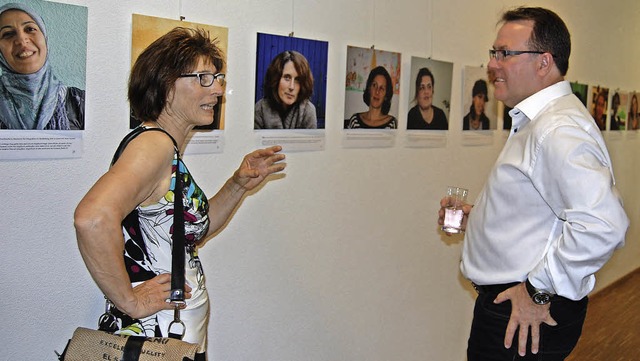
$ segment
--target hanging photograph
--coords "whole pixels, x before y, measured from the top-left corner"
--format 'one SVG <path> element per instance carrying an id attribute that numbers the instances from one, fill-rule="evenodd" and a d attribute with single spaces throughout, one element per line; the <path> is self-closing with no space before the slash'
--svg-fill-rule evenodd
<path id="1" fill-rule="evenodd" d="M 325 132 L 327 82 L 328 42 L 286 36 L 257 33 L 256 82 L 254 102 L 254 126 L 258 147 L 264 147 L 276 144 L 281 145 L 284 152 L 324 150 Z"/>
<path id="2" fill-rule="evenodd" d="M 254 129 L 324 129 L 325 125 L 326 103 L 326 87 L 328 52 L 328 42 L 322 41 L 283 36 L 258 33 L 257 44 L 256 75 L 255 104 Z"/>
<path id="3" fill-rule="evenodd" d="M 483 67 L 475 67 L 467 66 L 464 70 L 463 86 L 462 91 L 463 99 L 462 103 L 463 105 L 462 114 L 465 114 L 463 118 L 463 130 L 485 130 L 496 129 L 497 102 L 493 99 L 493 86 L 488 82 L 487 69 Z"/>
<path id="4" fill-rule="evenodd" d="M 176 20 L 133 14 L 132 19 L 132 38 L 131 61 L 132 67 L 140 54 L 154 41 L 176 27 L 181 27 L 195 29 L 202 29 L 209 32 L 211 38 L 216 39 L 217 45 L 221 50 L 226 64 L 228 44 L 228 28 L 189 22 L 182 20 Z M 223 145 L 222 134 L 225 124 L 225 112 L 226 96 L 221 96 L 215 106 L 210 125 L 196 126 L 189 136 L 184 152 L 185 154 L 218 153 L 222 151 Z M 134 128 L 142 122 L 131 112 L 129 120 L 129 127 Z M 226 69 L 216 69 L 221 73 L 226 73 Z"/>
<path id="5" fill-rule="evenodd" d="M 640 129 L 640 113 L 638 105 L 638 94 L 639 93 L 635 92 L 630 93 L 630 98 L 628 110 L 627 123 L 628 124 L 627 129 L 630 130 L 636 130 Z"/>
<path id="6" fill-rule="evenodd" d="M 38 0 L 12 2 L 0 0 L 0 128 L 3 137 L 0 143 L 0 159 L 80 158 L 82 151 L 82 132 L 85 128 L 85 94 L 87 27 L 87 8 Z"/>
<path id="7" fill-rule="evenodd" d="M 498 102 L 498 112 L 499 114 L 501 109 L 503 125 L 502 129 L 505 130 L 511 130 L 512 124 L 512 119 L 510 113 L 509 113 L 513 108 L 506 106 L 503 102 L 499 101 Z"/>
<path id="8" fill-rule="evenodd" d="M 347 51 L 345 104 L 344 119 L 344 129 L 397 129 L 398 125 L 397 121 L 400 87 L 401 57 L 399 53 L 367 48 L 348 46 Z"/>
<path id="9" fill-rule="evenodd" d="M 571 82 L 570 84 L 574 95 L 587 107 L 588 91 L 588 86 L 589 85 L 576 82 Z"/>
<path id="10" fill-rule="evenodd" d="M 606 130 L 608 102 L 609 96 L 609 88 L 598 86 L 591 86 L 589 92 L 591 100 L 589 110 L 599 129 L 602 131 Z"/>
<path id="11" fill-rule="evenodd" d="M 412 130 L 448 130 L 452 88 L 453 63 L 434 60 L 416 57 L 412 57 L 411 62 L 411 80 L 409 93 L 410 97 L 408 106 L 407 123 L 407 129 Z"/>
<path id="12" fill-rule="evenodd" d="M 626 130 L 627 124 L 627 111 L 629 107 L 629 92 L 621 91 L 614 91 L 611 100 L 611 104 L 609 128 L 611 130 Z"/>

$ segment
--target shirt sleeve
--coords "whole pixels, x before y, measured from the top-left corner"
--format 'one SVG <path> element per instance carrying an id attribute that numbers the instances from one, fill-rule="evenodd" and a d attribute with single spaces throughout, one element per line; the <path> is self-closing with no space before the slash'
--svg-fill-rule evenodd
<path id="1" fill-rule="evenodd" d="M 595 283 L 594 273 L 598 271 L 611 256 L 614 250 L 622 246 L 629 221 L 623 208 L 622 201 L 615 186 L 608 154 L 591 135 L 578 126 L 565 125 L 555 128 L 541 137 L 537 145 L 538 149 L 534 154 L 531 178 L 537 190 L 558 218 L 557 231 L 548 242 L 547 250 L 542 259 L 528 276 L 534 287 L 554 293 L 573 300 L 579 300 L 592 291 Z"/>

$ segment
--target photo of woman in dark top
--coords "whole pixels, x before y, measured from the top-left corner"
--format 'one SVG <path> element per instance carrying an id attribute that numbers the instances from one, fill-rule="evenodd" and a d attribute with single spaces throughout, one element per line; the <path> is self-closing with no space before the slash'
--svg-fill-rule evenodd
<path id="1" fill-rule="evenodd" d="M 489 101 L 488 95 L 487 82 L 482 79 L 478 79 L 474 84 L 472 91 L 472 103 L 469 111 L 463 119 L 463 130 L 486 130 L 490 128 L 490 120 L 485 114 L 485 104 Z"/>
<path id="2" fill-rule="evenodd" d="M 423 66 L 418 72 L 415 82 L 415 89 L 414 102 L 417 104 L 409 110 L 408 117 L 407 129 L 425 129 L 448 130 L 448 124 L 446 116 L 443 110 L 433 105 L 433 97 L 435 90 L 435 82 L 432 72 L 427 68 Z"/>

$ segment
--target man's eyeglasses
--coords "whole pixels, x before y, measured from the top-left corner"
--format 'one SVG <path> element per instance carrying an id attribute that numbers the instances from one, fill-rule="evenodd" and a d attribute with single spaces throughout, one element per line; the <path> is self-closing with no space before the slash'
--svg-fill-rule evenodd
<path id="1" fill-rule="evenodd" d="M 519 51 L 514 50 L 496 49 L 490 49 L 489 52 L 490 58 L 497 59 L 495 60 L 500 61 L 504 60 L 507 56 L 515 56 L 523 54 L 543 54 L 546 52 L 540 51 L 533 51 L 529 50 Z"/>
<path id="2" fill-rule="evenodd" d="M 214 74 L 209 72 L 203 72 L 201 73 L 194 73 L 182 74 L 178 77 L 198 77 L 201 87 L 210 87 L 215 80 L 223 87 L 225 83 L 225 73 L 218 73 Z"/>

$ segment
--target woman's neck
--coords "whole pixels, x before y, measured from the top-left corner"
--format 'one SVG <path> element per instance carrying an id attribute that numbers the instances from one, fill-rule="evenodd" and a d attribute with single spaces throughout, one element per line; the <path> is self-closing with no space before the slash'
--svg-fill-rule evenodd
<path id="1" fill-rule="evenodd" d="M 431 106 L 429 106 L 425 108 L 419 107 L 420 112 L 423 119 L 427 124 L 429 124 L 433 121 L 434 115 L 433 107 Z"/>
<path id="2" fill-rule="evenodd" d="M 178 148 L 181 149 L 189 133 L 193 127 L 193 125 L 184 126 L 180 126 L 179 121 L 168 116 L 164 112 L 154 121 L 147 121 L 142 124 L 150 127 L 156 127 L 161 129 L 165 131 L 170 134 L 172 138 L 176 141 Z"/>
<path id="3" fill-rule="evenodd" d="M 376 126 L 384 123 L 388 120 L 389 116 L 382 113 L 381 109 L 377 108 L 371 108 L 366 112 L 360 114 L 362 118 L 365 123 L 371 126 Z"/>
<path id="4" fill-rule="evenodd" d="M 278 111 L 278 113 L 282 121 L 284 121 L 290 112 L 296 104 L 288 105 L 280 104 L 280 108 Z"/>

